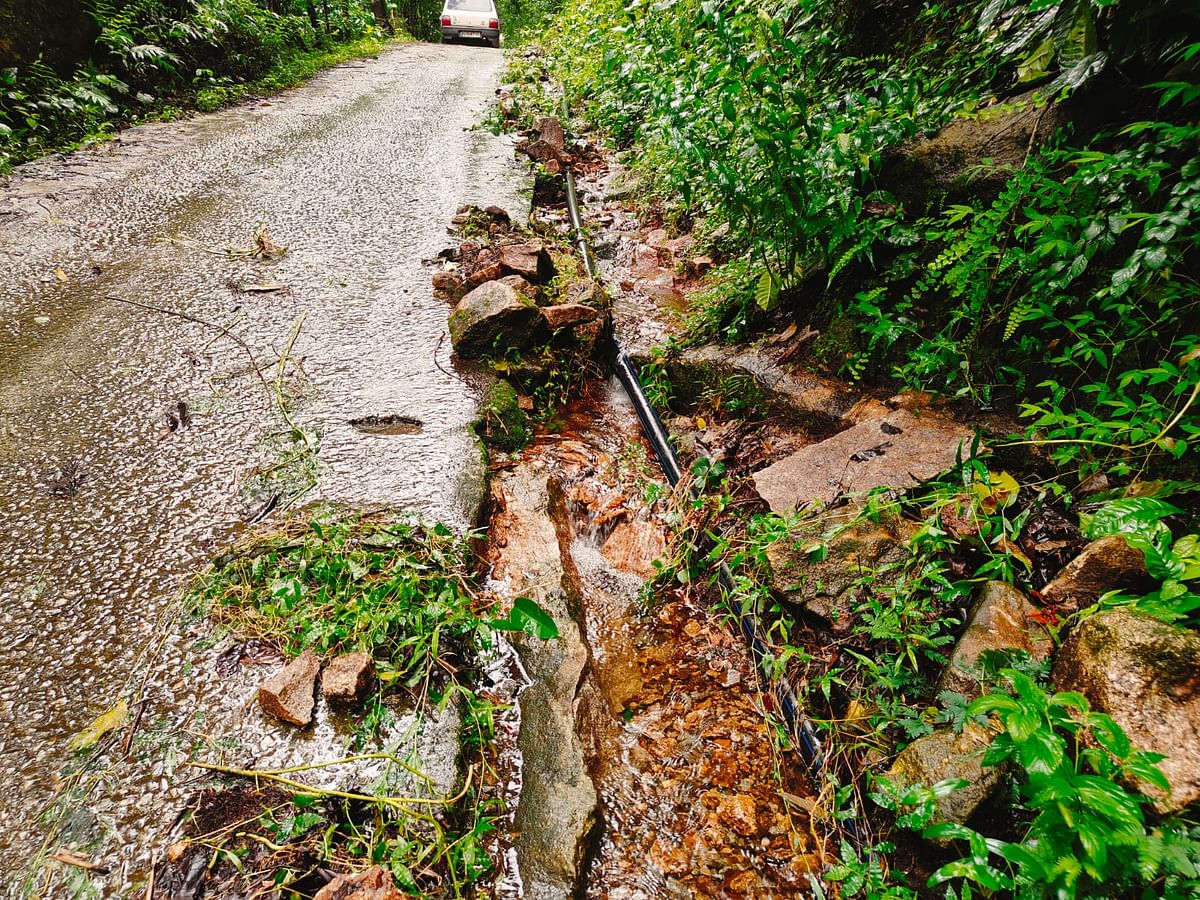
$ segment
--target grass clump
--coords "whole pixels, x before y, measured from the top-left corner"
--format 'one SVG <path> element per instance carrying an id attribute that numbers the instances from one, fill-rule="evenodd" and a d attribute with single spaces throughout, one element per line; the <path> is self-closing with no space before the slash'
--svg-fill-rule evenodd
<path id="1" fill-rule="evenodd" d="M 274 643 L 289 657 L 308 649 L 322 655 L 355 650 L 371 652 L 385 680 L 400 680 L 411 686 L 428 682 L 437 671 L 452 674 L 458 671 L 480 623 L 468 579 L 466 542 L 441 525 L 429 526 L 369 515 L 340 519 L 321 513 L 310 520 L 298 520 L 265 537 L 256 537 L 220 558 L 194 585 L 191 595 L 215 617 L 240 632 Z"/>

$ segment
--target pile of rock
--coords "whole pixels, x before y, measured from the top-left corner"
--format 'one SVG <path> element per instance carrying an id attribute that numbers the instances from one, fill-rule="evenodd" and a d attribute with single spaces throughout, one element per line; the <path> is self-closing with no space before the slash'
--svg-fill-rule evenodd
<path id="1" fill-rule="evenodd" d="M 325 666 L 323 675 L 321 661 L 311 650 L 306 650 L 261 684 L 257 693 L 260 706 L 267 713 L 281 720 L 300 727 L 307 726 L 313 719 L 316 706 L 316 689 L 318 677 L 321 681 L 321 689 L 326 701 L 338 704 L 350 704 L 363 697 L 375 681 L 375 668 L 371 654 L 363 652 L 344 653 L 335 657 Z"/>
<path id="2" fill-rule="evenodd" d="M 515 228 L 501 209 L 462 208 L 453 221 L 468 234 L 454 249 L 444 252 L 445 266 L 433 275 L 434 292 L 455 304 L 448 323 L 452 345 L 459 359 L 481 360 L 515 387 L 522 410 L 533 409 L 532 395 L 555 375 L 555 370 L 576 369 L 596 358 L 609 321 L 607 296 L 595 281 L 578 275 L 578 264 L 566 250 L 554 254 L 545 242 Z M 513 449 L 512 435 L 525 433 L 523 422 L 510 428 L 507 413 L 497 422 L 484 421 L 480 432 L 486 441 L 507 450 Z M 499 442 L 491 441 L 489 435 L 498 435 Z"/>

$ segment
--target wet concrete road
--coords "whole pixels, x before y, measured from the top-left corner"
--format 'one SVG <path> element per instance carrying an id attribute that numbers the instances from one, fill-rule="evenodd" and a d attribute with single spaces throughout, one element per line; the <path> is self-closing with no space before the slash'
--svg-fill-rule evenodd
<path id="1" fill-rule="evenodd" d="M 495 50 L 413 44 L 324 73 L 304 88 L 251 106 L 125 133 L 121 147 L 32 164 L 0 187 L 0 766 L 6 790 L 0 813 L 0 883 L 11 889 L 43 838 L 33 818 L 54 791 L 56 774 L 69 759 L 66 741 L 147 674 L 148 723 L 184 710 L 203 732 L 252 745 L 261 726 L 240 720 L 248 687 L 219 681 L 194 637 L 163 628 L 164 611 L 188 575 L 244 527 L 241 522 L 265 497 L 251 491 L 250 474 L 279 457 L 269 435 L 283 427 L 271 394 L 248 369 L 247 352 L 212 328 L 106 299 L 115 296 L 173 310 L 228 328 L 246 341 L 258 365 L 275 364 L 299 324 L 284 390 L 303 389 L 296 422 L 320 437 L 310 500 L 403 506 L 462 529 L 469 525 L 480 459 L 466 430 L 476 398 L 450 367 L 444 305 L 432 297 L 423 260 L 447 245 L 446 222 L 463 202 L 499 203 L 523 218 L 521 186 L 508 143 L 471 130 L 495 90 L 502 58 Z M 105 895 L 116 895 L 144 875 L 153 841 L 174 815 L 178 793 L 164 773 L 164 749 L 148 745 L 140 779 L 114 784 L 87 824 L 109 834 Z M 249 247 L 260 223 L 289 251 L 278 263 L 226 256 L 226 246 Z M 421 423 L 398 434 L 365 434 L 348 423 L 360 417 L 402 415 Z M 170 410 L 187 404 L 191 426 L 172 431 Z M 286 290 L 244 293 L 237 286 L 286 284 Z"/>

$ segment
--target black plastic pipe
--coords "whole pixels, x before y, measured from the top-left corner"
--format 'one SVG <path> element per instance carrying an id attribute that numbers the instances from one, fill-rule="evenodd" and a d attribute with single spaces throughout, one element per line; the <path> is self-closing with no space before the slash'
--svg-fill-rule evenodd
<path id="1" fill-rule="evenodd" d="M 822 744 L 810 720 L 801 710 L 792 687 L 785 676 L 777 676 L 776 660 L 753 613 L 742 610 L 739 614 L 739 625 L 755 663 L 764 680 L 774 684 L 775 697 L 784 721 L 811 770 L 817 770 L 822 766 L 825 758 Z M 612 338 L 612 365 L 627 394 L 662 470 L 672 489 L 678 484 L 682 476 L 677 457 L 662 423 L 645 394 L 635 365 L 623 350 L 614 334 Z M 587 243 L 582 224 L 573 174 L 569 167 L 564 167 L 569 219 L 588 274 L 595 279 L 599 274 Z M 728 596 L 736 596 L 736 583 L 727 563 L 721 562 L 718 575 L 722 587 Z M 564 94 L 563 103 L 564 118 L 569 121 L 569 109 Z"/>

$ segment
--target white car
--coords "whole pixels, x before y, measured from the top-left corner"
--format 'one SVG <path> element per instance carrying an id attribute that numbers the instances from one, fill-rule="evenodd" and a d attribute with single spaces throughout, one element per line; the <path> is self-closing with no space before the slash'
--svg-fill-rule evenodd
<path id="1" fill-rule="evenodd" d="M 494 0 L 446 0 L 440 19 L 441 31 L 444 42 L 450 42 L 461 39 L 485 40 L 494 47 L 500 47 L 500 22 Z"/>

